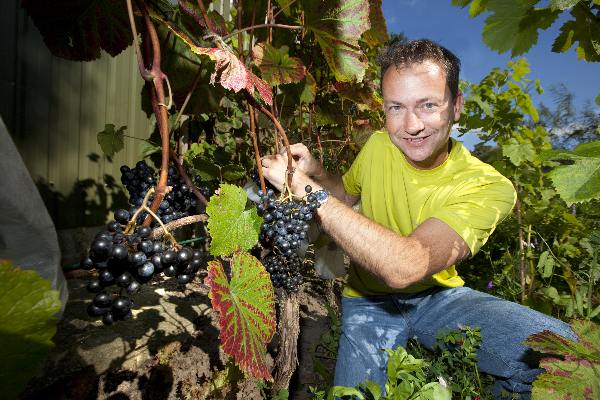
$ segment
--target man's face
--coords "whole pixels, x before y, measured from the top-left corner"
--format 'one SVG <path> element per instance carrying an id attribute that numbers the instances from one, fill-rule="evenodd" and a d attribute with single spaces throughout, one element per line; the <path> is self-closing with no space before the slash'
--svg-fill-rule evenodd
<path id="1" fill-rule="evenodd" d="M 450 133 L 453 122 L 459 119 L 463 100 L 461 93 L 452 103 L 450 90 L 446 83 L 446 78 L 444 70 L 434 62 L 427 61 L 400 68 L 392 66 L 384 74 L 382 87 L 386 125 L 391 141 L 403 152 L 410 164 L 419 169 L 432 169 L 442 164 L 447 158 Z"/>

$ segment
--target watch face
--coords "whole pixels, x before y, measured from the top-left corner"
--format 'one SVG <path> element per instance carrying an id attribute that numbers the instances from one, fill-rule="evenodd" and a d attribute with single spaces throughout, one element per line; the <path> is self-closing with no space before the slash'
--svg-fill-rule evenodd
<path id="1" fill-rule="evenodd" d="M 315 193 L 316 198 L 319 203 L 322 204 L 327 201 L 329 197 L 329 193 L 324 190 L 320 190 Z"/>

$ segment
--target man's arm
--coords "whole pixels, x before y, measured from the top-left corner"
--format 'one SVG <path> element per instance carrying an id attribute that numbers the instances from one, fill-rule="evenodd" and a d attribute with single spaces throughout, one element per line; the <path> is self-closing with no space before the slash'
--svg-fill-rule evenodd
<path id="1" fill-rule="evenodd" d="M 469 248 L 462 238 L 444 222 L 433 218 L 425 221 L 408 237 L 402 236 L 368 219 L 332 197 L 328 202 L 320 207 L 317 212 L 323 228 L 352 259 L 391 288 L 396 289 L 404 288 L 463 260 L 469 255 Z"/>

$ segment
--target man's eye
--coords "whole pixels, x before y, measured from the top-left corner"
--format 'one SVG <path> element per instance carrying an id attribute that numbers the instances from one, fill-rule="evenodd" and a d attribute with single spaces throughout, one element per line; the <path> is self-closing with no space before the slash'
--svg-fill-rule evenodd
<path id="1" fill-rule="evenodd" d="M 432 109 L 436 107 L 435 103 L 429 102 L 425 103 L 424 104 L 424 108 L 428 109 Z"/>

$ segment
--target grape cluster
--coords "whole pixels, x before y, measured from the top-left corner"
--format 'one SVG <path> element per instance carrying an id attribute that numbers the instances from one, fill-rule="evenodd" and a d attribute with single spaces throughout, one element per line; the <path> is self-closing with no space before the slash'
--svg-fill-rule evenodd
<path id="1" fill-rule="evenodd" d="M 192 190 L 178 174 L 176 168 L 170 166 L 168 172 L 167 186 L 173 187 L 171 191 L 165 195 L 156 213 L 161 219 L 165 223 L 190 215 L 197 214 L 199 211 L 200 203 L 193 193 Z M 133 213 L 135 209 L 141 207 L 145 195 L 149 189 L 157 184 L 157 172 L 143 160 L 138 162 L 134 168 L 130 168 L 125 165 L 121 166 L 121 181 L 126 188 L 129 194 L 129 201 L 132 208 L 129 212 Z M 208 199 L 212 193 L 208 186 L 201 186 L 202 182 L 199 176 L 195 176 L 194 181 L 199 187 L 200 192 Z M 136 223 L 141 224 L 146 216 L 146 212 L 141 212 Z M 153 195 L 149 198 L 147 206 L 151 204 L 153 199 Z M 157 222 L 153 221 L 153 226 L 157 226 Z"/>
<path id="2" fill-rule="evenodd" d="M 187 247 L 179 249 L 170 248 L 159 239 L 150 239 L 151 227 L 139 226 L 133 234 L 127 235 L 123 232 L 123 227 L 131 217 L 129 211 L 120 209 L 115 212 L 115 220 L 109 223 L 106 230 L 99 232 L 93 240 L 87 257 L 81 261 L 81 267 L 88 269 L 95 268 L 98 272 L 98 278 L 87 282 L 87 290 L 96 295 L 87 310 L 91 317 L 101 317 L 104 324 L 109 325 L 118 320 L 125 320 L 131 318 L 131 308 L 135 305 L 129 296 L 139 291 L 141 284 L 148 282 L 154 277 L 162 273 L 167 276 L 176 278 L 178 283 L 185 284 L 190 282 L 205 263 L 206 259 L 203 252 Z"/>
<path id="3" fill-rule="evenodd" d="M 301 199 L 285 199 L 281 201 L 276 199 L 274 190 L 270 189 L 265 193 L 259 191 L 260 202 L 257 206 L 258 212 L 263 218 L 264 222 L 261 227 L 260 239 L 267 247 L 271 248 L 271 252 L 263 258 L 263 263 L 270 274 L 274 287 L 284 287 L 288 292 L 296 292 L 303 280 L 301 272 L 304 262 L 297 252 L 303 242 L 307 242 L 308 238 L 309 222 L 313 219 L 315 210 L 320 206 L 311 187 L 307 185 L 305 189 L 307 195 Z"/>

